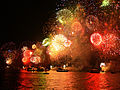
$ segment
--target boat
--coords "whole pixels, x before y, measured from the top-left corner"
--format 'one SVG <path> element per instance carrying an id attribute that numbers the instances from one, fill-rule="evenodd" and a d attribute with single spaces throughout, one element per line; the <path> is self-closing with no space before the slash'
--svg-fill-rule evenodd
<path id="1" fill-rule="evenodd" d="M 60 72 L 68 72 L 70 70 L 59 68 L 55 71 Z"/>
<path id="2" fill-rule="evenodd" d="M 36 71 L 32 68 L 27 68 L 27 71 Z"/>
<path id="3" fill-rule="evenodd" d="M 41 72 L 45 70 L 42 68 L 37 68 L 37 71 L 41 71 Z"/>
<path id="4" fill-rule="evenodd" d="M 88 72 L 93 73 L 100 73 L 100 70 L 96 69 L 92 69 Z"/>
<path id="5" fill-rule="evenodd" d="M 42 68 L 27 68 L 27 71 L 41 71 L 41 72 L 45 70 Z"/>
<path id="6" fill-rule="evenodd" d="M 42 74 L 50 74 L 46 72 L 45 72 Z"/>

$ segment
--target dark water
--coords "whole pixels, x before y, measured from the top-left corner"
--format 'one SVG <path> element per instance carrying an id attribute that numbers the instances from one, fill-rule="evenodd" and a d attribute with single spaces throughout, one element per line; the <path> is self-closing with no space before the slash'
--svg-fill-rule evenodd
<path id="1" fill-rule="evenodd" d="M 49 74 L 44 74 L 40 72 L 28 72 L 22 71 L 19 73 L 7 73 L 1 74 L 0 79 L 0 90 L 33 90 L 120 90 L 120 73 L 110 74 L 112 73 L 93 73 L 75 72 L 63 72 L 49 71 Z"/>

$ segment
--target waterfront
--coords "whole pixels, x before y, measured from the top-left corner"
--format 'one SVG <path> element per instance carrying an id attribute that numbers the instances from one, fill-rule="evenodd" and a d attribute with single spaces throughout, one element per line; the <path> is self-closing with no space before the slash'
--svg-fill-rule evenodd
<path id="1" fill-rule="evenodd" d="M 22 90 L 115 90 L 120 89 L 120 73 L 116 73 L 114 74 L 107 72 L 109 73 L 97 73 L 79 72 L 64 72 L 48 71 L 49 74 L 43 74 L 43 72 L 32 72 L 22 71 L 18 73 L 6 73 L 2 74 L 1 79 L 0 90 L 17 90 L 15 89 Z"/>

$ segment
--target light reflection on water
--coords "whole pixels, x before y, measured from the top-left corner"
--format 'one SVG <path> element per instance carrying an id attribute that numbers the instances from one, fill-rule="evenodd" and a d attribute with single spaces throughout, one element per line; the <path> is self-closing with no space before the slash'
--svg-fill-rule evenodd
<path id="1" fill-rule="evenodd" d="M 8 90 L 11 88 L 12 88 L 12 90 L 16 89 L 29 90 L 113 90 L 120 89 L 120 73 L 113 74 L 109 73 L 94 73 L 76 72 L 63 72 L 49 71 L 49 74 L 44 74 L 41 72 L 21 72 L 17 74 L 13 73 L 15 74 L 6 73 L 4 77 L 7 77 L 2 80 L 2 89 L 7 87 Z"/>

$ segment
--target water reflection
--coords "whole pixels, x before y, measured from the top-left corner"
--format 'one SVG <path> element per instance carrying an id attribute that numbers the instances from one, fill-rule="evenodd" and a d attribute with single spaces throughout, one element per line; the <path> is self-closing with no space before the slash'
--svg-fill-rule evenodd
<path id="1" fill-rule="evenodd" d="M 100 74 L 98 73 L 86 73 L 86 81 L 87 89 L 90 90 L 100 90 L 100 85 L 99 87 L 100 82 L 100 78 L 99 80 Z"/>
<path id="2" fill-rule="evenodd" d="M 49 74 L 44 74 L 41 72 L 31 72 L 23 71 L 19 73 L 6 73 L 1 77 L 5 77 L 0 80 L 2 80 L 0 85 L 1 90 L 8 89 L 8 90 L 10 89 L 14 90 L 18 89 L 27 90 L 111 90 L 111 89 L 115 90 L 120 88 L 120 73 L 113 74 L 109 73 L 94 73 L 76 72 L 63 72 L 49 71 Z"/>
<path id="3" fill-rule="evenodd" d="M 48 79 L 46 80 L 50 83 L 48 83 L 48 88 L 52 88 L 60 90 L 64 89 L 67 90 L 71 90 L 82 89 L 86 89 L 85 84 L 85 79 L 84 81 L 85 77 L 85 74 L 84 73 L 76 72 L 61 72 L 63 73 L 59 72 L 55 73 L 57 72 L 50 72 L 53 74 L 47 77 Z"/>
<path id="4" fill-rule="evenodd" d="M 17 88 L 22 89 L 26 89 L 24 90 L 29 89 L 27 88 L 34 90 L 32 89 L 37 90 L 41 89 L 44 90 L 46 87 L 46 79 L 45 75 L 40 72 L 23 72 L 22 70 L 22 74 L 21 72 L 20 77 L 18 81 L 21 85 Z"/>
<path id="5" fill-rule="evenodd" d="M 106 88 L 104 89 L 113 90 L 119 90 L 120 88 L 120 73 L 113 74 L 109 73 L 101 73 L 99 78 L 100 80 L 100 88 L 102 89 Z"/>

